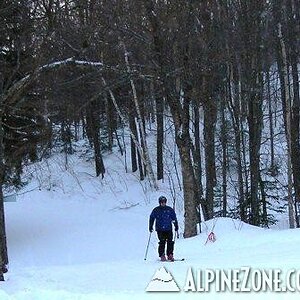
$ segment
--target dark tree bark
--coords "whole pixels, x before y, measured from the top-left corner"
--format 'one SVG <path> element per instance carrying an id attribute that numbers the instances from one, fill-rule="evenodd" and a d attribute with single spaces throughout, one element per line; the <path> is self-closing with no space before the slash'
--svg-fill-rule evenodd
<path id="1" fill-rule="evenodd" d="M 110 99 L 108 97 L 106 92 L 104 95 L 106 110 L 107 125 L 108 139 L 108 147 L 109 151 L 112 151 L 113 145 L 113 135 L 116 129 L 115 123 L 115 119 L 113 110 L 113 106 Z"/>
<path id="2" fill-rule="evenodd" d="M 214 211 L 214 188 L 216 185 L 216 180 L 215 157 L 215 128 L 217 115 L 217 111 L 216 104 L 212 100 L 204 103 L 204 134 L 205 156 L 206 182 L 206 194 L 205 198 L 208 210 L 208 217 L 213 219 Z"/>
<path id="3" fill-rule="evenodd" d="M 242 140 L 241 131 L 241 112 L 240 104 L 239 78 L 237 68 L 233 68 L 232 66 L 228 66 L 228 80 L 227 84 L 228 88 L 228 104 L 229 110 L 231 117 L 234 134 L 235 156 L 234 156 L 237 164 L 238 184 L 238 203 L 239 214 L 242 221 L 246 221 L 246 211 L 245 213 L 246 205 L 245 197 L 244 180 L 243 174 L 242 155 L 242 147 L 241 138 Z"/>
<path id="4" fill-rule="evenodd" d="M 265 184 L 260 175 L 259 182 L 261 196 L 262 208 L 262 213 L 261 222 L 262 226 L 267 227 L 268 227 L 268 220 L 267 207 L 267 203 L 265 189 Z"/>
<path id="5" fill-rule="evenodd" d="M 0 129 L 0 281 L 4 281 L 4 277 L 3 275 L 7 270 L 6 266 L 8 263 L 7 245 L 6 238 L 5 218 L 4 205 L 3 193 L 2 189 L 4 177 L 5 168 L 4 165 L 4 155 L 3 134 L 4 134 L 2 124 L 2 114 L 0 111 L 0 118 L 1 122 Z M 2 104 L 1 94 L 0 97 L 0 108 Z"/>
<path id="6" fill-rule="evenodd" d="M 198 102 L 197 104 L 195 100 L 193 101 L 194 121 L 193 123 L 194 127 L 194 134 L 195 144 L 193 148 L 193 157 L 195 178 L 198 194 L 197 192 L 196 199 L 196 204 L 199 217 L 198 223 L 199 222 L 200 224 L 201 220 L 201 206 L 204 202 L 203 195 L 202 172 L 201 146 L 200 137 L 200 116 Z M 204 204 L 202 207 L 205 218 L 208 218 L 207 211 L 205 211 L 206 208 Z"/>
<path id="7" fill-rule="evenodd" d="M 135 109 L 134 109 L 132 101 L 129 101 L 129 126 L 130 130 L 136 138 L 137 140 L 137 130 L 135 120 Z M 135 144 L 131 136 L 131 164 L 132 172 L 136 172 L 138 168 L 137 159 L 137 153 Z M 139 159 L 140 161 L 140 158 Z"/>
<path id="8" fill-rule="evenodd" d="M 164 178 L 163 155 L 164 134 L 164 115 L 163 117 L 164 111 L 164 102 L 163 98 L 157 96 L 156 101 L 156 110 L 157 130 L 157 179 L 160 180 Z"/>
<path id="9" fill-rule="evenodd" d="M 101 142 L 100 133 L 99 120 L 95 112 L 95 110 L 92 104 L 90 104 L 87 109 L 87 125 L 89 134 L 89 138 L 91 139 L 94 149 L 95 157 L 95 162 L 96 174 L 97 178 L 100 174 L 104 179 L 105 169 L 101 151 Z"/>
<path id="10" fill-rule="evenodd" d="M 228 155 L 227 152 L 227 145 L 228 141 L 227 134 L 227 127 L 225 113 L 226 113 L 225 108 L 225 95 L 224 95 L 222 99 L 221 100 L 221 123 L 222 121 L 221 128 L 221 136 L 222 156 L 222 213 L 223 217 L 227 217 L 227 159 Z"/>
<path id="11" fill-rule="evenodd" d="M 243 93 L 247 103 L 247 118 L 249 130 L 249 149 L 250 171 L 250 193 L 251 223 L 255 225 L 260 225 L 260 218 L 259 182 L 260 172 L 260 159 L 261 137 L 263 122 L 263 113 L 262 109 L 263 97 L 263 74 L 262 56 L 263 34 L 263 30 L 262 26 L 263 22 L 263 14 L 265 2 L 256 1 L 254 2 L 241 2 L 240 20 L 241 22 L 243 51 L 245 56 L 242 62 L 242 69 Z"/>
<path id="12" fill-rule="evenodd" d="M 288 27 L 287 12 L 289 9 L 286 5 L 286 1 L 278 0 L 273 5 L 273 12 L 275 21 L 277 41 L 277 58 L 279 73 L 281 88 L 281 96 L 284 115 L 284 121 L 287 146 L 287 162 L 288 192 L 289 223 L 291 228 L 295 228 L 295 212 L 297 212 L 296 202 L 293 197 L 293 158 L 293 151 L 297 152 L 295 140 L 300 137 L 294 137 L 295 129 L 292 129 L 293 111 L 293 103 L 291 103 L 290 74 L 290 63 L 288 59 L 288 54 L 289 48 L 287 44 L 289 37 L 285 32 L 284 28 Z M 296 123 L 297 121 L 297 115 L 296 117 Z"/>
<path id="13" fill-rule="evenodd" d="M 294 10 L 292 0 L 287 0 L 287 20 L 289 48 L 290 58 L 289 57 L 291 68 L 292 78 L 293 98 L 291 110 L 291 159 L 293 175 L 293 182 L 295 193 L 295 204 L 296 224 L 298 229 L 300 226 L 298 215 L 298 208 L 296 203 L 300 204 L 300 159 L 299 161 L 300 153 L 299 132 L 300 118 L 300 107 L 299 84 L 298 57 L 298 51 L 299 43 L 297 46 L 297 39 L 294 37 L 297 36 L 297 25 L 299 29 L 300 18 L 296 19 L 297 14 Z"/>
<path id="14" fill-rule="evenodd" d="M 275 165 L 275 160 L 274 141 L 274 134 L 273 115 L 273 111 L 271 95 L 270 78 L 270 69 L 268 68 L 266 72 L 267 87 L 267 91 L 268 111 L 269 118 L 270 136 L 270 152 L 271 158 L 270 169 L 272 176 L 275 176 L 277 173 Z"/>
<path id="15" fill-rule="evenodd" d="M 250 178 L 251 182 L 250 187 L 251 204 L 252 222 L 253 225 L 260 225 L 260 203 L 258 194 L 260 171 L 260 148 L 261 142 L 262 120 L 262 104 L 261 95 L 254 94 L 250 96 L 249 105 L 248 103 L 249 109 L 248 123 L 249 125 L 249 146 L 250 168 Z"/>

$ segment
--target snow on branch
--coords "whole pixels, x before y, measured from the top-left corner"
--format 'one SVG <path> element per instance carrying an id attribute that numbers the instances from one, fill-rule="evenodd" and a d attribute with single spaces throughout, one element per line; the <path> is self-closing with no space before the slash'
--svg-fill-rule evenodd
<path id="1" fill-rule="evenodd" d="M 101 62 L 97 61 L 77 60 L 73 57 L 53 62 L 37 67 L 29 74 L 14 83 L 4 95 L 2 95 L 2 103 L 13 103 L 17 102 L 22 99 L 22 95 L 32 82 L 38 78 L 42 73 L 62 67 L 68 66 L 72 66 L 81 68 L 90 68 L 98 70 L 103 70 L 103 69 L 112 71 L 112 70 L 118 73 L 122 73 L 126 72 L 126 74 L 130 73 L 132 75 L 137 76 L 143 78 L 152 78 L 152 75 L 147 75 L 139 73 L 137 70 L 127 70 L 127 72 L 121 68 L 117 66 L 112 66 L 106 65 Z"/>
<path id="2" fill-rule="evenodd" d="M 13 102 L 19 98 L 19 97 L 26 88 L 45 71 L 58 68 L 64 66 L 79 66 L 97 68 L 103 68 L 103 62 L 97 62 L 81 60 L 77 60 L 73 58 L 66 58 L 68 59 L 52 62 L 36 68 L 33 72 L 27 75 L 18 81 L 12 86 L 10 88 L 4 96 L 2 101 L 6 102 L 8 101 Z"/>
<path id="3" fill-rule="evenodd" d="M 75 60 L 74 58 L 69 58 L 64 60 L 63 60 L 47 64 L 39 68 L 40 70 L 41 71 L 46 70 L 64 65 L 79 65 L 95 67 L 103 67 L 103 63 L 101 62 L 95 62 L 79 60 Z"/>

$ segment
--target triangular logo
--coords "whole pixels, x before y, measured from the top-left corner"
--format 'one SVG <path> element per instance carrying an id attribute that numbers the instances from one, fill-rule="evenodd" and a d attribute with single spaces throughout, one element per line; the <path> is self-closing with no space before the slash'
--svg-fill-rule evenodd
<path id="1" fill-rule="evenodd" d="M 174 279 L 170 272 L 169 272 L 164 268 L 166 267 L 160 267 L 162 268 L 158 269 L 152 279 L 148 285 L 146 289 L 147 292 L 180 292 L 180 289 Z"/>

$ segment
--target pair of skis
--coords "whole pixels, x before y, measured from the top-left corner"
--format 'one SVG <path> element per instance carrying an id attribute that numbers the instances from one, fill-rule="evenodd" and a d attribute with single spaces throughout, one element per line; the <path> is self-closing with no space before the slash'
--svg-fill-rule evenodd
<path id="1" fill-rule="evenodd" d="M 170 262 L 183 261 L 186 259 L 184 258 L 178 258 L 180 259 L 168 260 L 163 261 L 159 260 L 159 261 L 164 263 L 165 262 Z"/>

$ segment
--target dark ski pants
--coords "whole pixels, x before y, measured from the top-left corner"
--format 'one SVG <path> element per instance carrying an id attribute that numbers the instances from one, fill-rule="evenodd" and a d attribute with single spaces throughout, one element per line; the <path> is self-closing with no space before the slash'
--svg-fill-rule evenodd
<path id="1" fill-rule="evenodd" d="M 167 255 L 173 254 L 174 248 L 173 234 L 172 230 L 170 231 L 157 231 L 157 233 L 159 241 L 158 253 L 160 258 L 163 255 L 165 255 L 165 246 L 167 242 Z"/>

